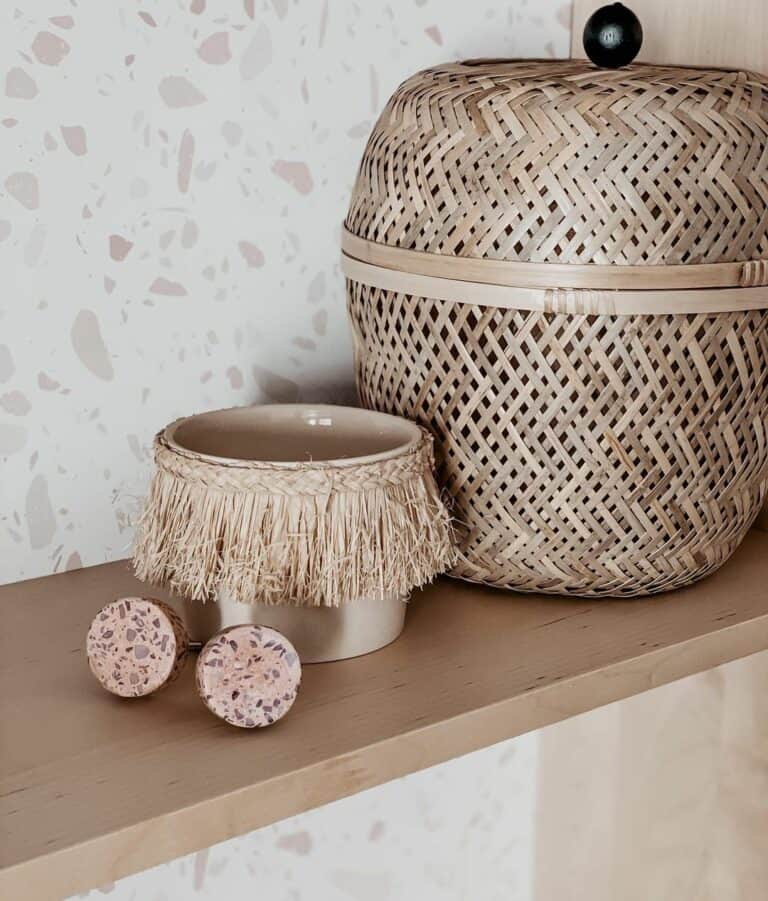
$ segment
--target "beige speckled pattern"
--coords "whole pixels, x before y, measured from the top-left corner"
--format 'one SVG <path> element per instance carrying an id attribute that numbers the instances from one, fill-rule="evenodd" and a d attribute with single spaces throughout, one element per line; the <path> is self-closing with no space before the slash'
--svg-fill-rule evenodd
<path id="1" fill-rule="evenodd" d="M 202 650 L 198 658 L 196 671 L 198 692 L 206 705 L 214 714 L 232 725 L 246 728 L 261 727 L 272 724 L 286 714 L 295 700 L 301 680 L 301 664 L 293 645 L 280 633 L 268 627 L 253 625 L 237 625 L 224 630 L 210 640 Z"/>
<path id="2" fill-rule="evenodd" d="M 177 614 L 166 604 L 158 600 L 127 596 L 111 602 L 101 609 L 92 622 L 88 632 L 86 646 L 88 661 L 92 672 L 105 689 L 121 697 L 138 697 L 148 695 L 174 680 L 178 676 L 189 649 L 189 640 L 183 624 Z"/>

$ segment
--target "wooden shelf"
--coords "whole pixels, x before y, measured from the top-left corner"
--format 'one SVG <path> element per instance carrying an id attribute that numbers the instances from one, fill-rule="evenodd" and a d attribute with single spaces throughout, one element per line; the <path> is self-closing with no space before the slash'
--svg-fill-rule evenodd
<path id="1" fill-rule="evenodd" d="M 253 732 L 227 727 L 204 710 L 191 687 L 192 666 L 172 688 L 148 700 L 124 702 L 105 694 L 90 676 L 82 649 L 90 618 L 105 601 L 120 594 L 151 593 L 133 579 L 124 561 L 0 588 L 3 622 L 0 643 L 1 784 L 0 897 L 27 899 L 60 897 L 90 888 L 396 777 L 768 647 L 768 533 L 753 531 L 728 566 L 694 587 L 656 598 L 628 601 L 580 601 L 511 594 L 443 579 L 413 599 L 404 635 L 394 644 L 365 658 L 307 667 L 301 694 L 291 714 L 274 728 Z"/>

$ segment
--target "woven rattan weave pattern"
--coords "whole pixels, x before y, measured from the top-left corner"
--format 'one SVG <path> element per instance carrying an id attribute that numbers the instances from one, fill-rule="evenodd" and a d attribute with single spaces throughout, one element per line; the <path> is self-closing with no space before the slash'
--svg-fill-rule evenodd
<path id="1" fill-rule="evenodd" d="M 560 314 L 476 306 L 402 294 L 348 281 L 348 297 L 355 341 L 358 387 L 365 406 L 411 417 L 433 430 L 437 438 L 439 480 L 454 500 L 454 514 L 462 525 L 461 560 L 454 575 L 520 590 L 593 595 L 638 595 L 683 586 L 719 567 L 735 549 L 762 505 L 768 482 L 768 317 L 764 311 L 693 315 L 625 316 Z"/>
<path id="2" fill-rule="evenodd" d="M 768 259 L 768 132 L 766 125 L 768 78 L 752 73 L 637 65 L 617 70 L 599 70 L 584 60 L 450 63 L 418 73 L 403 83 L 390 100 L 377 123 L 362 160 L 346 224 L 354 235 L 383 244 L 437 254 L 513 261 L 626 265 L 697 264 Z"/>

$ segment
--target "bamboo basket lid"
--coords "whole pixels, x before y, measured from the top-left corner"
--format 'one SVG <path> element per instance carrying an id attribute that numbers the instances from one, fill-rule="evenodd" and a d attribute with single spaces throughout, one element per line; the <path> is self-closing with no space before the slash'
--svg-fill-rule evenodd
<path id="1" fill-rule="evenodd" d="M 752 286 L 768 282 L 768 213 L 768 77 L 748 72 L 635 64 L 619 70 L 599 69 L 583 60 L 481 60 L 437 66 L 412 76 L 395 91 L 374 128 L 361 163 L 345 227 L 352 236 L 380 245 L 441 256 L 510 262 L 645 267 L 754 263 L 747 271 L 702 271 L 703 284 Z"/>

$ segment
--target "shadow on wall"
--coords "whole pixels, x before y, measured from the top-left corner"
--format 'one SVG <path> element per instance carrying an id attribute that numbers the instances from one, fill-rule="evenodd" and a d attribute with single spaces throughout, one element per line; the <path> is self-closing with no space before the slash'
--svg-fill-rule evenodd
<path id="1" fill-rule="evenodd" d="M 344 404 L 358 406 L 359 402 L 354 381 L 347 376 L 330 377 L 322 375 L 317 377 L 309 375 L 301 384 L 283 377 L 278 374 L 254 365 L 253 370 L 257 386 L 263 395 L 265 403 L 293 403 L 298 402 Z"/>

